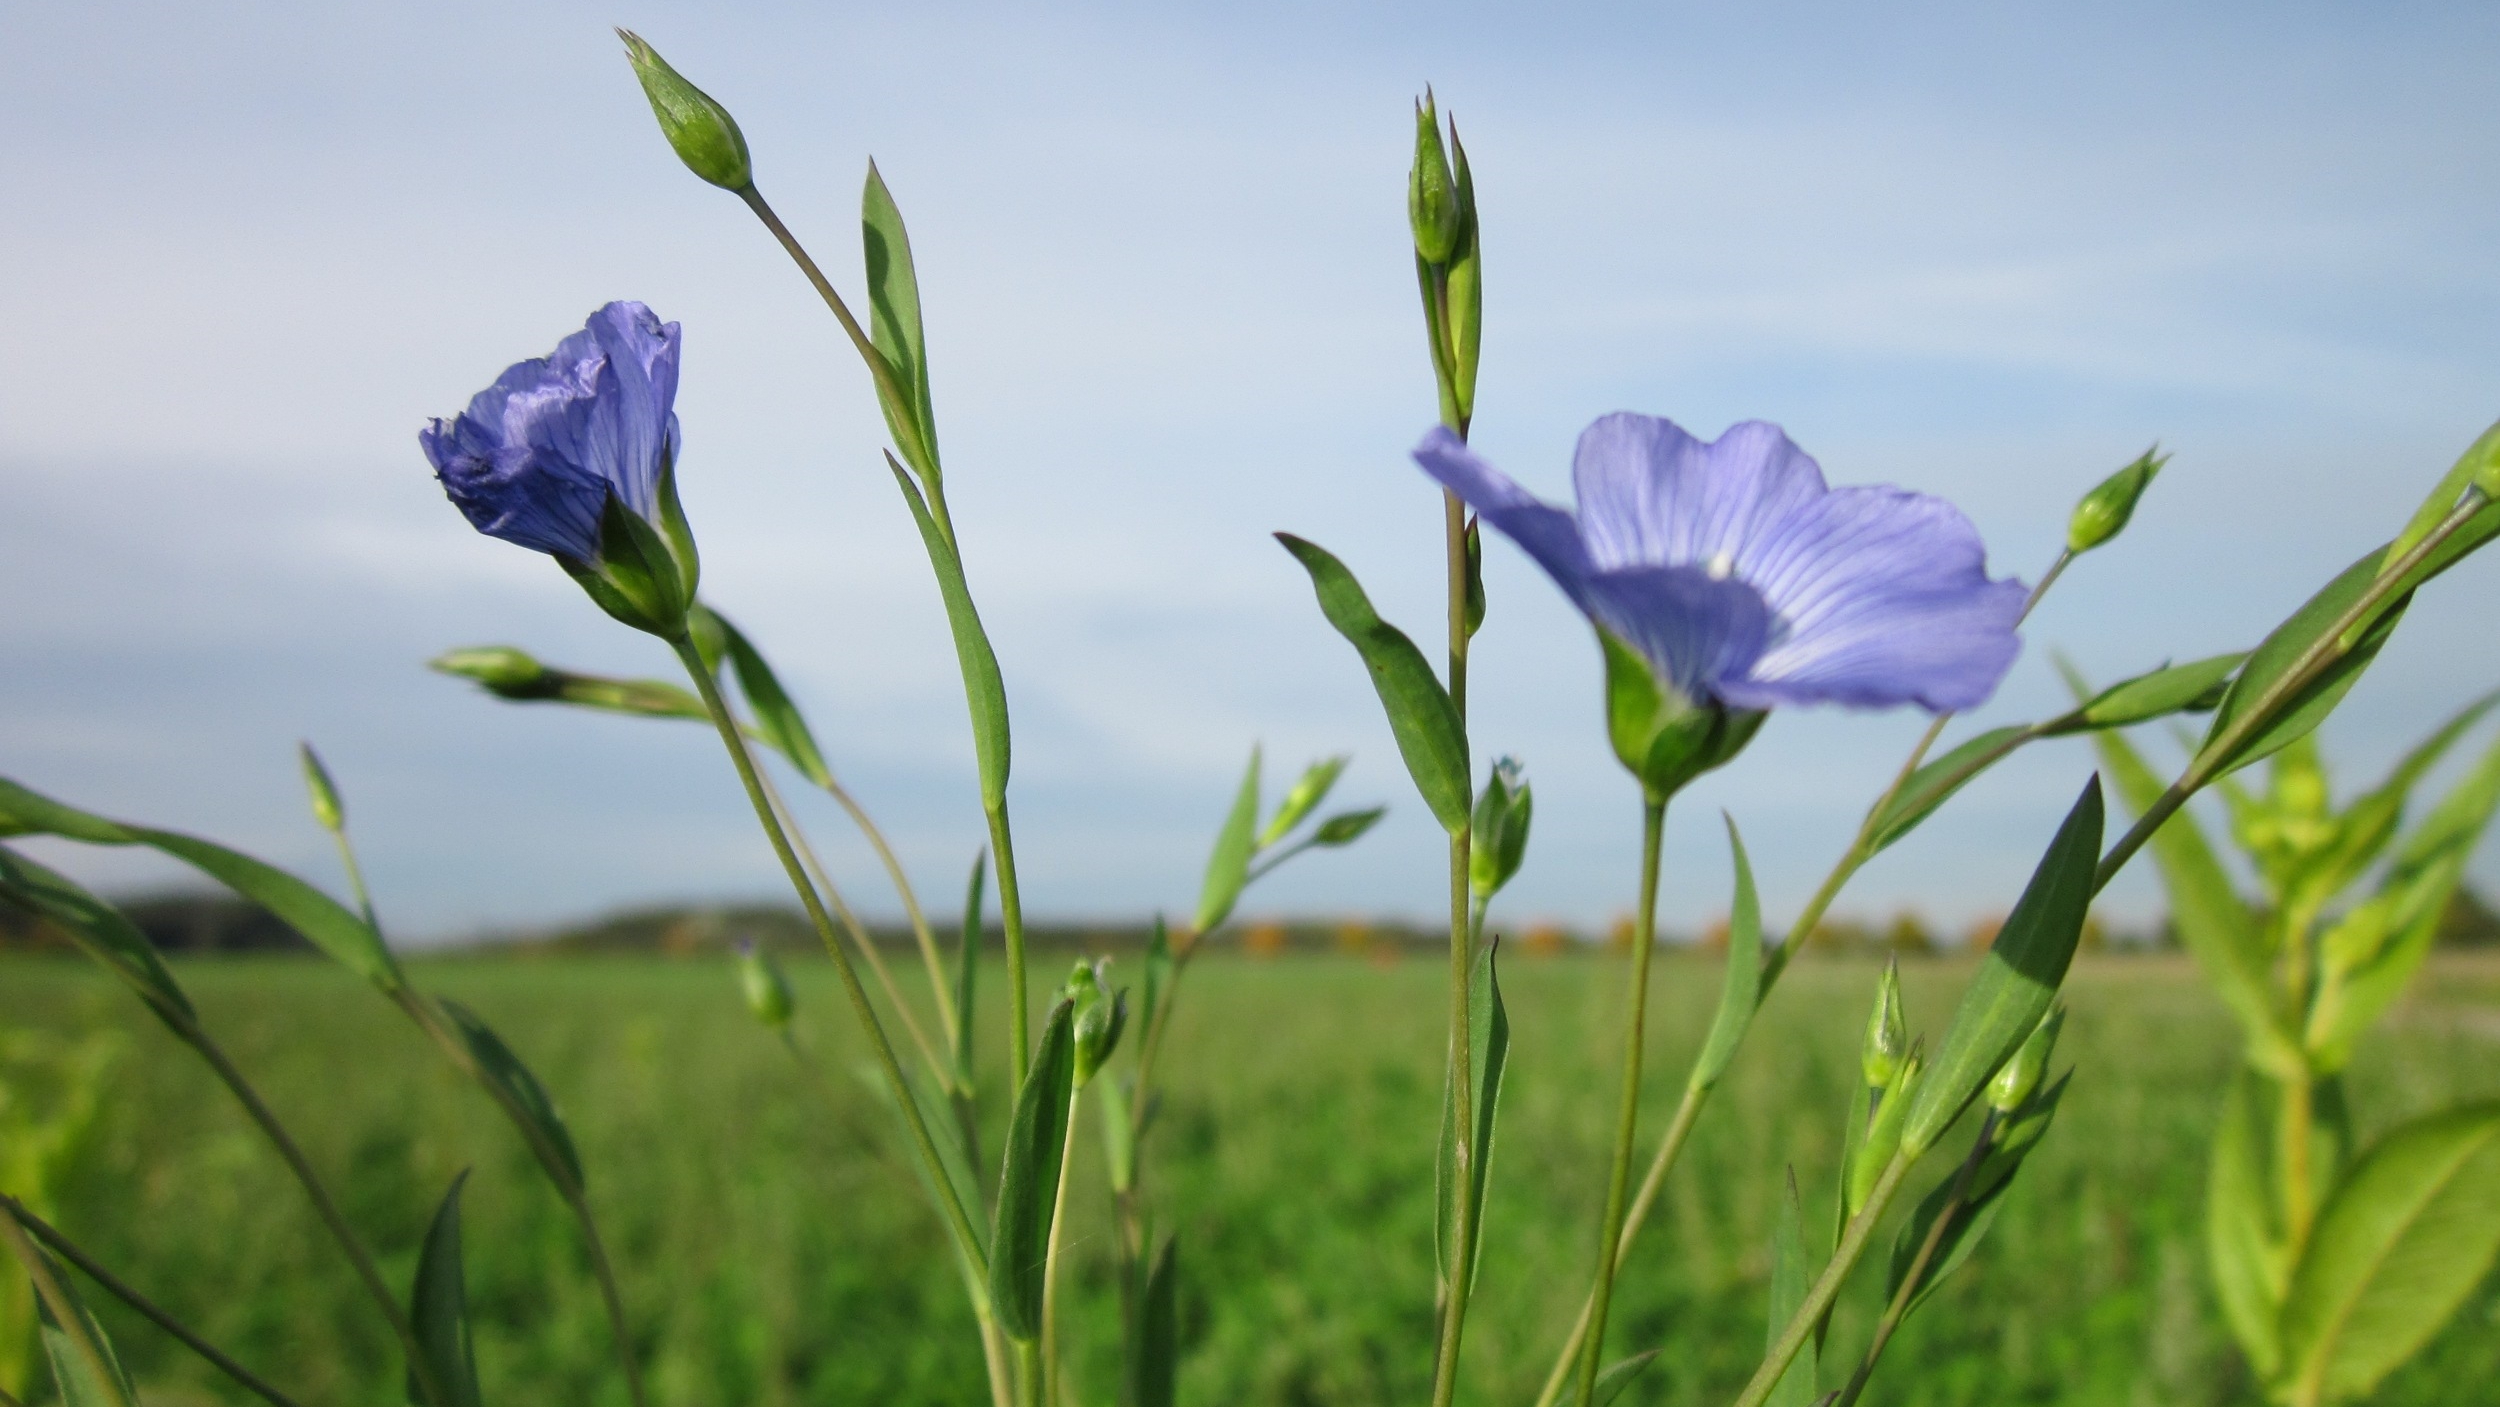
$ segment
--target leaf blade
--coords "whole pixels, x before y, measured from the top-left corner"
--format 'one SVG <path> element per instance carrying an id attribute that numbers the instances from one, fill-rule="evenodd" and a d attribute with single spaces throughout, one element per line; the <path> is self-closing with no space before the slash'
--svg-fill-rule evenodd
<path id="1" fill-rule="evenodd" d="M 466 1296 L 461 1227 L 461 1195 L 470 1171 L 465 1169 L 455 1177 L 431 1221 L 421 1247 L 410 1298 L 410 1323 L 432 1378 L 452 1400 L 446 1404 L 429 1404 L 413 1372 L 408 1383 L 408 1400 L 424 1407 L 481 1407 L 482 1399 L 475 1365 L 474 1342 Z"/>
<path id="2" fill-rule="evenodd" d="M 1199 935 L 1209 934 L 1229 917 L 1248 879 L 1251 858 L 1256 847 L 1257 817 L 1261 799 L 1261 750 L 1255 745 L 1235 797 L 1209 856 L 1202 879 L 1201 892 L 1193 926 Z"/>
<path id="3" fill-rule="evenodd" d="M 1074 1066 L 1073 1005 L 1063 996 L 1050 1010 L 1026 1079 L 1019 1092 L 1010 1129 L 990 1251 L 989 1290 L 1000 1327 L 1013 1338 L 1029 1342 L 1040 1334 L 1047 1248 L 1058 1184 L 1064 1165 L 1068 1103 L 1072 1095 Z"/>
<path id="4" fill-rule="evenodd" d="M 1734 869 L 1734 890 L 1730 914 L 1728 947 L 1720 1001 L 1688 1082 L 1693 1091 L 1704 1092 L 1713 1087 L 1731 1062 L 1759 1005 L 1762 985 L 1762 937 L 1758 896 L 1749 858 L 1733 816 L 1724 814 Z"/>

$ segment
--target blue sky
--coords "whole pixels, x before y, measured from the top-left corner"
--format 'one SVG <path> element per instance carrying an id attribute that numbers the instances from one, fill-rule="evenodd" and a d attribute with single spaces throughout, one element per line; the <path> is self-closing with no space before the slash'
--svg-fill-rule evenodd
<path id="1" fill-rule="evenodd" d="M 2054 708 L 2053 645 L 2100 677 L 2249 644 L 2328 574 L 2385 535 L 2500 406 L 2500 115 L 2486 99 L 2500 12 L 2472 6 L 929 6 L 907 7 L 270 4 L 17 7 L 0 48 L 0 316 L 0 772 L 102 810 L 208 832 L 326 875 L 288 754 L 310 736 L 339 773 L 387 914 L 416 937 L 539 923 L 636 901 L 768 896 L 775 877 L 714 744 L 696 729 L 499 707 L 418 667 L 448 645 L 510 641 L 584 669 L 665 674 L 659 647 L 604 621 L 548 561 L 471 535 L 426 475 L 413 432 L 612 297 L 639 297 L 686 327 L 683 482 L 713 597 L 775 654 L 850 783 L 887 822 L 927 891 L 950 894 L 982 833 L 936 593 L 878 457 L 882 427 L 838 332 L 738 203 L 683 173 L 659 142 L 607 25 L 633 25 L 741 117 L 765 188 L 836 276 L 855 288 L 857 182 L 873 153 L 912 223 L 956 514 L 1016 709 L 1015 805 L 1029 904 L 1042 914 L 1118 916 L 1183 905 L 1249 744 L 1280 766 L 1350 749 L 1344 796 L 1395 808 L 1361 850 L 1303 861 L 1253 894 L 1253 910 L 1432 914 L 1439 836 L 1408 789 L 1362 675 L 1267 532 L 1295 530 L 1343 554 L 1393 618 L 1430 630 L 1439 573 L 1434 495 L 1402 453 L 1434 415 L 1402 219 L 1411 95 L 1429 80 L 1468 134 L 1487 234 L 1487 331 L 1477 444 L 1522 480 L 1559 496 L 1577 428 L 1615 408 L 1667 414 L 1706 435 L 1753 416 L 1781 421 L 1838 482 L 1888 481 L 1954 498 L 1983 528 L 1996 571 L 2036 576 L 2077 493 L 2156 439 L 2177 456 L 2128 537 L 2072 572 L 2033 623 L 2027 657 L 1973 727 Z M 1538 831 L 1509 914 L 1597 923 L 1628 906 L 1638 802 L 1603 749 L 1589 636 L 1515 551 L 1494 546 L 1475 686 L 1479 748 L 1523 756 L 1539 790 Z M 1774 919 L 1800 902 L 1920 726 L 1913 716 L 1807 712 L 1777 717 L 1741 762 L 1688 792 L 1671 822 L 1666 918 L 1693 924 L 1725 906 L 1722 806 L 1747 827 Z M 2008 904 L 2090 763 L 2072 743 L 2018 758 L 1861 878 L 1842 908 L 1958 922 Z M 2357 782 L 2494 676 L 2487 562 L 2434 587 L 2327 737 Z M 855 898 L 886 909 L 868 859 L 828 810 L 810 817 Z M 141 887 L 171 876 L 140 857 L 47 849 L 99 884 Z M 2140 874 L 2109 896 L 2121 918 L 2158 906 Z"/>

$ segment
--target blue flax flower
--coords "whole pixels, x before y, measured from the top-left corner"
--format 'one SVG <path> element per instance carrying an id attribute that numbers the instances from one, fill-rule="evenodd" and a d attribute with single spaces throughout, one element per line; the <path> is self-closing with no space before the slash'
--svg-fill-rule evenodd
<path id="1" fill-rule="evenodd" d="M 518 362 L 472 399 L 466 411 L 449 421 L 435 419 L 418 437 L 448 496 L 479 532 L 582 565 L 601 557 L 603 517 L 609 498 L 654 527 L 661 525 L 664 474 L 675 459 L 679 429 L 672 407 L 678 379 L 680 325 L 662 322 L 640 302 L 620 301 L 603 306 L 546 358 Z"/>
<path id="2" fill-rule="evenodd" d="M 1540 503 L 1445 429 L 1436 429 L 1413 451 L 1418 464 L 1526 550 L 1591 620 L 1644 659 L 1658 678 L 1690 702 L 1753 710 L 1820 701 L 1872 708 L 1913 702 L 1939 712 L 1971 708 L 1989 698 L 2020 649 L 2015 629 L 2028 593 L 2020 581 L 1987 578 L 1983 543 L 1967 518 L 1942 499 L 1886 487 L 1828 488 L 1818 466 L 1772 423 L 1748 421 L 1705 443 L 1663 418 L 1621 413 L 1601 418 L 1582 433 L 1574 461 L 1578 514 Z"/>

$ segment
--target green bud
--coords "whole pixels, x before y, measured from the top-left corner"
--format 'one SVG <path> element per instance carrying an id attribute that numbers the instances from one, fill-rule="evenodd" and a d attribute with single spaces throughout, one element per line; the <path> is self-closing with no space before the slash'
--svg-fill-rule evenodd
<path id="1" fill-rule="evenodd" d="M 1455 165 L 1455 193 L 1462 224 L 1458 244 L 1448 267 L 1446 280 L 1447 328 L 1450 345 L 1452 392 L 1462 420 L 1472 419 L 1482 329 L 1482 288 L 1479 237 L 1472 177 L 1467 156 L 1453 120 L 1449 130 Z M 1479 601 L 1472 606 L 1480 620 L 1481 610 Z"/>
<path id="2" fill-rule="evenodd" d="M 509 646 L 487 646 L 456 649 L 434 658 L 427 666 L 434 671 L 472 680 L 499 697 L 521 700 L 551 698 L 555 692 L 550 683 L 552 672 L 528 652 Z"/>
<path id="3" fill-rule="evenodd" d="M 301 742 L 299 746 L 299 757 L 310 797 L 311 808 L 318 821 L 325 829 L 335 833 L 342 831 L 344 822 L 343 803 L 333 781 L 310 742 Z"/>
<path id="4" fill-rule="evenodd" d="M 1324 847 L 1340 847 L 1351 843 L 1364 834 L 1386 814 L 1386 806 L 1377 806 L 1358 811 L 1340 813 L 1324 820 L 1314 831 L 1311 843 Z"/>
<path id="5" fill-rule="evenodd" d="M 1467 521 L 1464 537 L 1466 554 L 1466 583 L 1463 613 L 1464 632 L 1470 640 L 1481 629 L 1486 613 L 1486 602 L 1482 574 L 1482 539 L 1479 521 L 1472 514 Z"/>
<path id="6" fill-rule="evenodd" d="M 1074 1039 L 1076 1062 L 1074 1075 L 1076 1087 L 1083 1088 L 1115 1051 L 1126 1021 L 1126 988 L 1107 994 L 1104 984 L 1109 959 L 1100 959 L 1090 963 L 1078 961 L 1062 993 L 1075 1005 Z"/>
<path id="7" fill-rule="evenodd" d="M 741 193 L 752 186 L 751 164 L 746 144 L 736 122 L 720 104 L 678 74 L 649 44 L 632 32 L 620 29 L 619 35 L 666 139 L 687 167 L 701 179 L 724 189 Z"/>
<path id="8" fill-rule="evenodd" d="M 1851 1163 L 1845 1192 L 1848 1215 L 1853 1217 L 1865 1206 L 1877 1181 L 1900 1148 L 1903 1128 L 1912 1100 L 1910 1096 L 1923 1066 L 1923 1055 L 1915 1049 L 1904 1057 L 1897 1080 L 1875 1109 L 1864 1140 Z"/>
<path id="9" fill-rule="evenodd" d="M 2166 463 L 2169 456 L 2160 454 L 2155 447 L 2109 477 L 2079 501 L 2070 517 L 2067 551 L 2077 554 L 2093 549 L 2116 537 L 2127 525 L 2141 496 Z"/>
<path id="10" fill-rule="evenodd" d="M 2055 1004 L 2013 1056 L 1992 1078 L 1984 1094 L 1990 1108 L 2002 1114 L 2012 1113 L 2023 1106 L 2039 1088 L 2064 1020 L 2064 1006 Z"/>
<path id="11" fill-rule="evenodd" d="M 1728 762 L 1744 748 L 1768 715 L 1761 711 L 1733 709 L 1717 703 L 1695 703 L 1661 681 L 1638 654 L 1601 629 L 1598 633 L 1605 661 L 1609 735 L 1618 759 L 1641 782 L 1648 799 L 1661 804 L 1691 780 Z"/>
<path id="12" fill-rule="evenodd" d="M 1532 794 L 1516 759 L 1505 757 L 1495 763 L 1473 810 L 1469 873 L 1471 893 L 1479 900 L 1488 900 L 1514 876 L 1523 861 L 1532 817 Z"/>
<path id="13" fill-rule="evenodd" d="M 1902 1007 L 1896 958 L 1888 962 L 1879 986 L 1879 991 L 1865 1031 L 1861 1057 L 1862 1070 L 1866 1084 L 1873 1089 L 1890 1090 L 1901 1072 L 1903 1057 L 1908 1045 L 1908 1035 Z"/>
<path id="14" fill-rule="evenodd" d="M 1440 131 L 1437 111 L 1430 90 L 1416 105 L 1417 129 L 1415 159 L 1410 173 L 1409 214 L 1417 255 L 1428 265 L 1439 266 L 1447 264 L 1458 245 L 1462 229 L 1462 216 L 1454 177 Z"/>
<path id="15" fill-rule="evenodd" d="M 749 1010 L 762 1025 L 776 1030 L 788 1025 L 794 1010 L 794 996 L 785 973 L 770 953 L 750 940 L 739 944 L 741 988 Z"/>
<path id="16" fill-rule="evenodd" d="M 1274 815 L 1257 839 L 1257 848 L 1264 849 L 1277 843 L 1299 825 L 1323 800 L 1350 761 L 1347 756 L 1340 755 L 1311 764 L 1283 799 Z"/>

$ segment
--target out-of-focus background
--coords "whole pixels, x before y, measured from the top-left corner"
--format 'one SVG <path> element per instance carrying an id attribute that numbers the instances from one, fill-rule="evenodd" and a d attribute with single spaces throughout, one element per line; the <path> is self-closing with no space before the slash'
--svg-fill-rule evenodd
<path id="1" fill-rule="evenodd" d="M 1254 897 L 1265 912 L 1431 918 L 1440 838 L 1408 791 L 1363 677 L 1266 531 L 1294 529 L 1344 554 L 1394 618 L 1428 629 L 1439 591 L 1433 495 L 1403 453 L 1435 415 L 1403 220 L 1411 99 L 1429 81 L 1461 125 L 1479 178 L 1489 292 L 1478 444 L 1525 482 L 1560 497 L 1578 427 L 1619 407 L 1668 414 L 1706 435 L 1749 416 L 1780 420 L 1838 482 L 1889 481 L 1953 497 L 1985 530 L 1997 572 L 2036 576 L 2075 494 L 2156 440 L 2177 455 L 2132 532 L 2061 585 L 1986 722 L 2055 708 L 2054 645 L 2099 678 L 2248 644 L 2326 575 L 2378 540 L 2496 411 L 2500 115 L 2483 97 L 2500 17 L 2482 6 L 1397 6 L 312 4 L 17 6 L 0 23 L 0 317 L 0 772 L 103 810 L 213 831 L 287 862 L 324 864 L 287 756 L 299 736 L 321 744 L 348 790 L 386 915 L 415 941 L 573 920 L 615 905 L 770 896 L 772 864 L 701 730 L 501 709 L 419 666 L 449 645 L 512 641 L 575 667 L 664 675 L 661 651 L 604 620 L 547 561 L 471 534 L 429 479 L 413 434 L 610 298 L 639 297 L 686 327 L 684 488 L 716 603 L 750 627 L 791 676 L 841 768 L 922 875 L 958 876 L 982 838 L 952 662 L 919 548 L 876 455 L 882 433 L 863 378 L 826 314 L 735 200 L 688 177 L 660 143 L 607 26 L 633 25 L 741 117 L 765 188 L 836 275 L 857 288 L 856 195 L 873 154 L 912 221 L 955 508 L 1017 713 L 1015 793 L 1030 904 L 1040 914 L 1124 919 L 1181 902 L 1252 741 L 1279 766 L 1350 749 L 1347 793 L 1395 807 L 1361 858 L 1298 865 Z M 1481 748 L 1523 757 L 1539 789 L 1538 840 L 1511 911 L 1594 929 L 1629 905 L 1635 800 L 1602 745 L 1589 636 L 1508 544 L 1495 544 L 1473 690 Z M 1693 929 L 1726 904 L 1719 808 L 1754 833 L 1772 923 L 1795 909 L 1918 727 L 1910 716 L 1795 712 L 1671 821 L 1667 921 Z M 1874 919 L 1909 906 L 1946 932 L 2006 906 L 2089 762 L 2076 744 L 2018 759 L 1862 878 L 1847 905 Z M 2329 734 L 2336 756 L 2367 772 L 2490 682 L 2486 561 L 2432 592 Z M 46 852 L 123 891 L 173 878 L 132 855 Z M 2155 893 L 2133 875 L 2107 901 L 2122 922 L 2150 922 Z M 873 904 L 873 863 L 841 843 L 827 858 Z"/>

